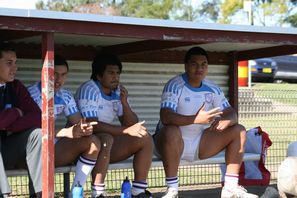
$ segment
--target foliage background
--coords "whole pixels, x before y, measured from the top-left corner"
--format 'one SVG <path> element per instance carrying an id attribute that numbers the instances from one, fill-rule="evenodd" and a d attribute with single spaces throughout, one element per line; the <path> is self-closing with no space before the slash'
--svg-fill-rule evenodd
<path id="1" fill-rule="evenodd" d="M 248 14 L 244 8 L 244 0 L 205 0 L 201 1 L 197 0 L 39 0 L 36 4 L 36 9 L 54 10 L 58 11 L 77 12 L 98 14 L 105 15 L 112 15 L 134 17 L 160 19 L 181 20 L 198 22 L 211 23 L 238 24 L 247 24 L 265 26 L 288 26 L 297 27 L 297 0 L 250 0 L 252 3 L 251 15 L 252 20 L 249 20 Z"/>

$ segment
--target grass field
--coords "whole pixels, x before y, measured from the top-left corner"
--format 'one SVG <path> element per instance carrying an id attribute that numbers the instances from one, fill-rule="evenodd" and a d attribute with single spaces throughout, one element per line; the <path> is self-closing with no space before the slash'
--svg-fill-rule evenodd
<path id="1" fill-rule="evenodd" d="M 262 98 L 272 99 L 272 100 L 286 104 L 288 104 L 297 105 L 297 84 L 284 84 L 266 83 L 257 83 L 251 88 L 255 90 L 255 97 Z"/>

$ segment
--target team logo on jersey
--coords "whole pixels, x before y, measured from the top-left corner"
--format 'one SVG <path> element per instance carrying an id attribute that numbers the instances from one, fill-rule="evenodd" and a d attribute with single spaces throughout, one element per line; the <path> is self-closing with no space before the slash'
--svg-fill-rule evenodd
<path id="1" fill-rule="evenodd" d="M 208 103 L 212 103 L 213 101 L 213 94 L 211 93 L 206 93 L 205 96 L 205 101 Z"/>
<path id="2" fill-rule="evenodd" d="M 185 102 L 189 103 L 190 101 L 190 97 L 185 97 L 184 101 L 185 99 Z"/>

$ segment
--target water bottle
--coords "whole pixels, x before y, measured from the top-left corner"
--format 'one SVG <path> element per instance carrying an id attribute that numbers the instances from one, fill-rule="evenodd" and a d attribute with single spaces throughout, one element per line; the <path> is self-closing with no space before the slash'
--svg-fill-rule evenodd
<path id="1" fill-rule="evenodd" d="M 83 188 L 80 184 L 79 181 L 74 187 L 72 191 L 72 198 L 83 198 Z"/>
<path id="2" fill-rule="evenodd" d="M 128 176 L 125 177 L 127 178 L 123 181 L 121 191 L 121 198 L 131 198 L 131 184 L 128 178 Z"/>

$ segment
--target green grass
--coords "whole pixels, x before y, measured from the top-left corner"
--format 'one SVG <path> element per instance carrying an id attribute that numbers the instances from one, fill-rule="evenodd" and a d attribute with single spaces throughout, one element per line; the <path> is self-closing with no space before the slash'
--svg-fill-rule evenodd
<path id="1" fill-rule="evenodd" d="M 283 91 L 290 90 L 296 90 L 297 86 L 297 84 L 281 83 L 277 84 L 279 83 L 257 83 L 252 86 L 253 89 L 261 89 L 266 91 L 267 90 L 274 90 L 272 91 L 277 90 Z"/>
<path id="2" fill-rule="evenodd" d="M 257 83 L 259 84 L 255 84 L 252 88 L 254 90 L 255 96 L 255 97 L 260 98 L 264 98 L 271 99 L 276 102 L 280 102 L 284 104 L 288 104 L 297 105 L 297 84 L 286 84 L 266 83 Z"/>

